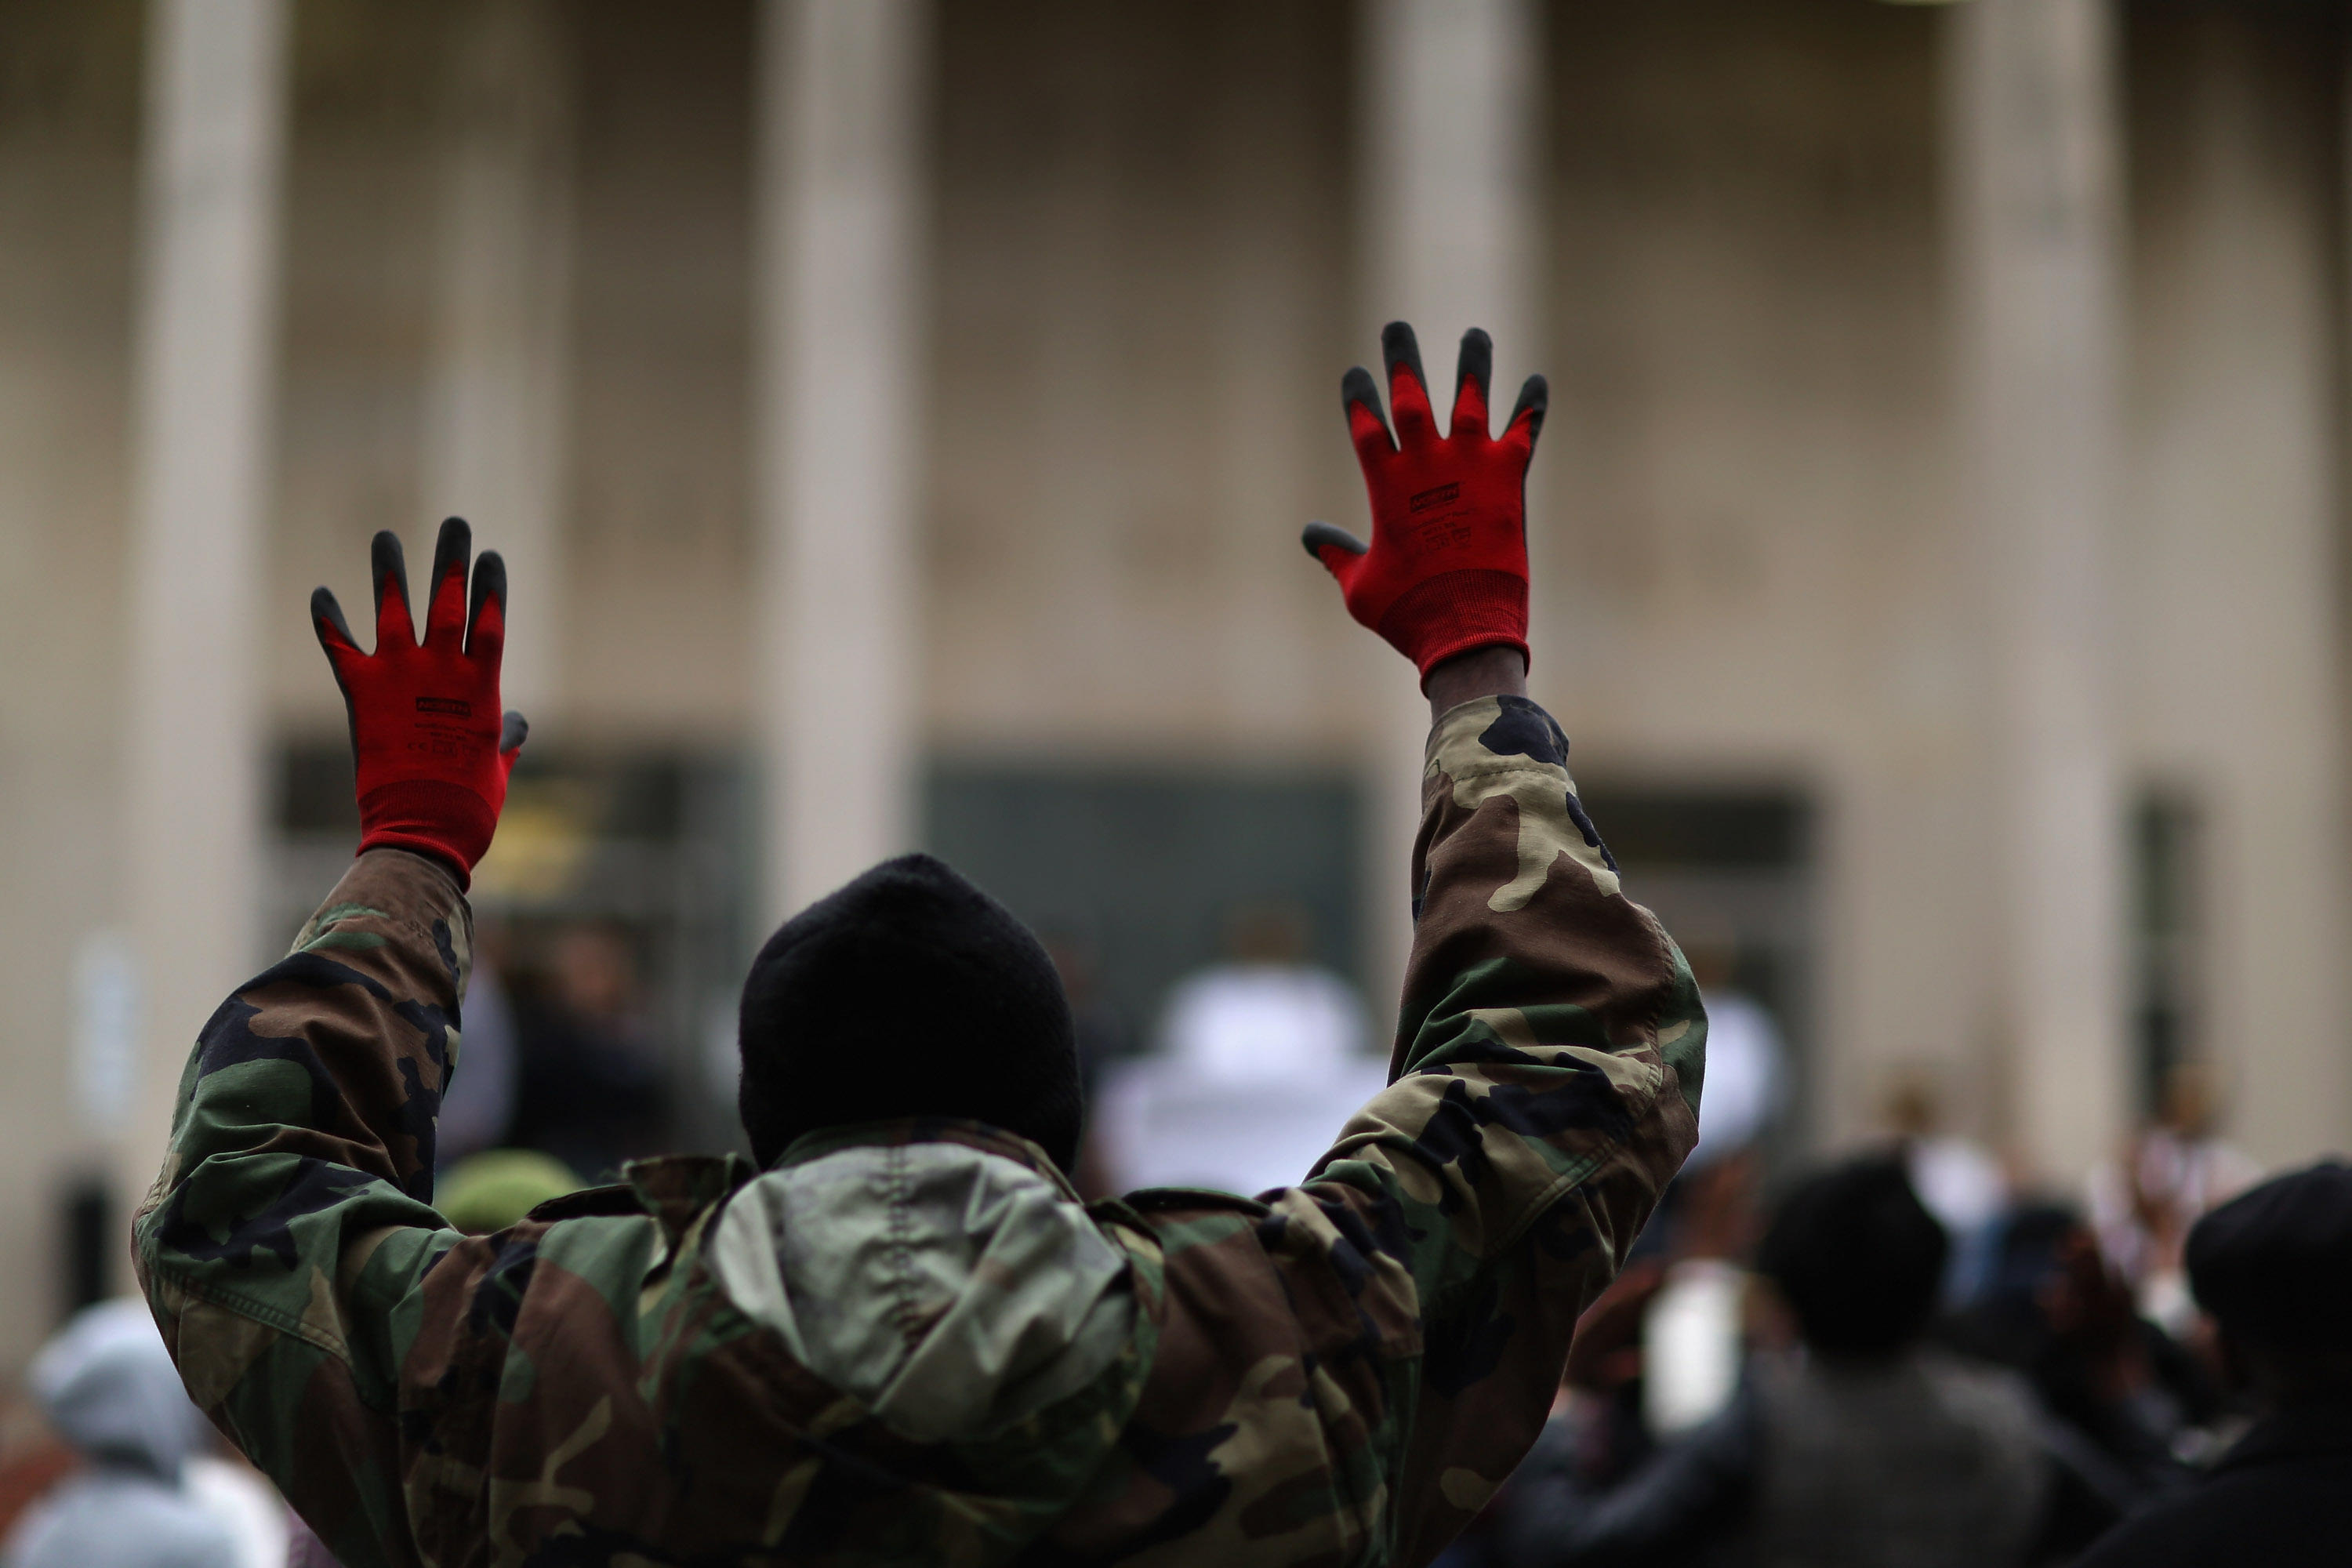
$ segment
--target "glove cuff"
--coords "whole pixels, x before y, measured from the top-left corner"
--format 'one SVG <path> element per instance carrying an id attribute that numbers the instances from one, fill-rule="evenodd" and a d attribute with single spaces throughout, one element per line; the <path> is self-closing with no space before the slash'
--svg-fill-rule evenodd
<path id="1" fill-rule="evenodd" d="M 1415 584 L 1386 610 L 1375 630 L 1413 662 L 1424 683 L 1431 668 L 1446 658 L 1484 647 L 1514 647 L 1527 661 L 1528 585 L 1526 578 L 1506 571 L 1480 568 L 1444 573 Z"/>
<path id="2" fill-rule="evenodd" d="M 420 779 L 393 782 L 368 792 L 358 800 L 363 832 L 359 852 L 390 847 L 435 857 L 455 869 L 462 889 L 470 886 L 470 872 L 490 843 L 498 821 L 498 810 L 473 790 L 440 780 Z"/>

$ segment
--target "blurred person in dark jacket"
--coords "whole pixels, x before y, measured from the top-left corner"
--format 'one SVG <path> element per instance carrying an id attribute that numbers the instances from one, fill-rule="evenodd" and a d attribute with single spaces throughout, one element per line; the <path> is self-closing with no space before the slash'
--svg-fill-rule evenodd
<path id="1" fill-rule="evenodd" d="M 1756 1355 L 1733 1405 L 1607 1488 L 1597 1487 L 1578 1473 L 1573 1425 L 1555 1422 L 1500 1503 L 1493 1538 L 1496 1558 L 1517 1568 L 1579 1568 L 1591 1564 L 1754 1564 L 1758 1568 L 1829 1568 L 1884 1564 L 1981 1568 L 2030 1562 L 2048 1483 L 2030 1393 L 2014 1374 L 1945 1358 L 1924 1343 L 1949 1246 L 1943 1229 L 1920 1204 L 1896 1159 L 1858 1159 L 1809 1179 L 1782 1203 L 1761 1245 L 1758 1266 L 1786 1305 L 1801 1344 L 1790 1353 Z"/>
<path id="2" fill-rule="evenodd" d="M 504 930 L 486 930 L 478 934 L 476 962 L 463 1003 L 465 1073 L 452 1078 L 450 1090 L 444 1098 L 436 1127 L 436 1162 L 443 1173 L 469 1156 L 504 1146 L 514 1121 L 521 1073 L 515 1005 L 501 973 L 508 961 Z"/>
<path id="3" fill-rule="evenodd" d="M 2178 1565 L 2243 1563 L 2282 1568 L 2352 1563 L 2352 1169 L 2332 1161 L 2273 1179 L 2205 1215 L 2186 1238 L 2185 1261 L 2194 1299 L 2217 1321 L 2223 1363 L 2253 1398 L 2261 1416 L 2199 1485 L 2134 1517 L 2101 1541 L 2081 1562 L 2082 1568 L 2168 1568 Z"/>
<path id="4" fill-rule="evenodd" d="M 2197 1356 L 2139 1314 L 2132 1288 L 2079 1213 L 2063 1205 L 2031 1203 L 1999 1221 L 1987 1278 L 1978 1296 L 1942 1327 L 1939 1338 L 1958 1352 L 2010 1367 L 2029 1380 L 2042 1408 L 2041 1434 L 2054 1464 L 2054 1485 L 2042 1544 L 2046 1556 L 2067 1561 L 2123 1517 L 2187 1484 L 2193 1474 L 2182 1457 L 2200 1441 L 2200 1426 L 2218 1415 L 2218 1392 Z"/>
<path id="5" fill-rule="evenodd" d="M 666 1123 L 667 1084 L 642 1016 L 635 953 L 625 931 L 605 922 L 583 922 L 562 930 L 549 948 L 547 994 L 518 1010 L 519 1085 L 510 1141 L 516 1145 L 544 1152 L 581 1173 L 606 1180 L 627 1160 L 656 1152 Z"/>

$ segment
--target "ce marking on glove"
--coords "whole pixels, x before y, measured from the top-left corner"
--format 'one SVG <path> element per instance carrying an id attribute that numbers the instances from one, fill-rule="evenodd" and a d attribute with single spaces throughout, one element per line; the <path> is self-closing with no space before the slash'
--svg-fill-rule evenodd
<path id="1" fill-rule="evenodd" d="M 1412 532 L 1417 542 L 1425 549 L 1467 545 L 1472 537 L 1472 522 L 1466 508 L 1420 521 L 1412 525 Z"/>
<path id="2" fill-rule="evenodd" d="M 444 758 L 458 758 L 469 756 L 480 749 L 475 738 L 448 727 L 419 726 L 417 736 L 407 743 L 406 750 L 416 755 Z"/>

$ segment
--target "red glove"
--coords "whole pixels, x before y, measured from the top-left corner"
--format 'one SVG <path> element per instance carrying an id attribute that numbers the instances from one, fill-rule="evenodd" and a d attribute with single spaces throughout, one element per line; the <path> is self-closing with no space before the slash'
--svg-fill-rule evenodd
<path id="1" fill-rule="evenodd" d="M 445 521 L 436 547 L 423 646 L 416 644 L 402 548 L 390 531 L 375 534 L 371 553 L 378 626 L 374 654 L 360 651 L 332 592 L 321 585 L 311 596 L 313 626 L 346 700 L 355 759 L 362 838 L 359 848 L 399 847 L 437 858 L 454 868 L 463 885 L 491 840 L 527 727 L 520 712 L 501 713 L 498 689 L 506 599 L 506 570 L 499 554 L 485 552 L 473 574 L 470 608 L 467 595 L 470 531 L 461 519 Z"/>
<path id="2" fill-rule="evenodd" d="M 1433 666 L 1454 655 L 1488 646 L 1509 646 L 1527 657 L 1528 588 L 1524 479 L 1548 405 L 1548 386 L 1540 374 L 1528 378 L 1499 440 L 1487 433 L 1491 342 L 1484 330 L 1471 329 L 1462 340 L 1450 433 L 1439 437 L 1413 331 L 1401 321 L 1383 329 L 1382 346 L 1397 432 L 1392 441 L 1371 377 L 1359 366 L 1342 379 L 1343 402 L 1370 494 L 1373 538 L 1369 547 L 1340 528 L 1318 521 L 1304 530 L 1304 546 L 1339 580 L 1349 613 L 1412 659 L 1424 680 Z"/>

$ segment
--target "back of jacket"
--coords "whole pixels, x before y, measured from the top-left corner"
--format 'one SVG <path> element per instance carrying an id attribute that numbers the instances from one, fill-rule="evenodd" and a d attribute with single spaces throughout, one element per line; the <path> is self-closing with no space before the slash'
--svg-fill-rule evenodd
<path id="1" fill-rule="evenodd" d="M 2026 1562 L 2048 1489 L 2029 1392 L 2009 1373 L 1915 1353 L 1890 1363 L 1845 1368 L 1815 1362 L 1771 1362 L 1758 1368 L 1758 1459 L 1749 1530 L 1759 1568 L 2000 1567 Z"/>
<path id="2" fill-rule="evenodd" d="M 1026 1562 L 1423 1563 L 1486 1501 L 1543 1422 L 1578 1312 L 1608 1280 L 1694 1139 L 1704 1029 L 1690 974 L 1654 920 L 1628 900 L 1572 790 L 1559 729 L 1526 700 L 1488 698 L 1449 711 L 1431 739 L 1415 864 L 1417 932 L 1389 1086 L 1351 1121 L 1304 1184 L 1256 1199 L 1160 1191 L 1083 1210 L 1036 1150 L 978 1124 L 897 1121 L 814 1134 L 759 1176 L 730 1161 L 674 1159 L 633 1168 L 631 1186 L 561 1201 L 495 1237 L 459 1237 L 429 1207 L 434 1111 L 456 1058 L 471 920 L 454 881 L 433 863 L 390 849 L 363 856 L 281 963 L 234 994 L 205 1027 L 184 1077 L 171 1154 L 137 1226 L 141 1276 L 193 1395 L 281 1488 L 348 1568 L 534 1561 L 923 1563 Z"/>

